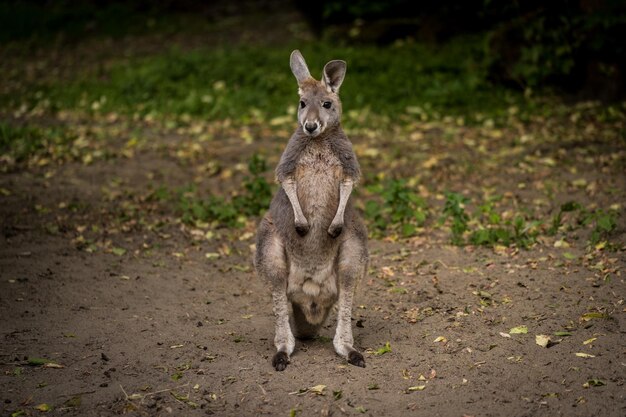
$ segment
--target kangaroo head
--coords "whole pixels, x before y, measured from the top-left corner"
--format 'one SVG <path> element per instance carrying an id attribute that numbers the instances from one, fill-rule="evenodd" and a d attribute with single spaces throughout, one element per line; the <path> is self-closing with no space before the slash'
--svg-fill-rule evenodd
<path id="1" fill-rule="evenodd" d="M 315 137 L 321 134 L 328 128 L 338 125 L 340 121 L 342 109 L 338 93 L 346 72 L 346 62 L 339 60 L 330 61 L 324 67 L 321 82 L 313 78 L 302 55 L 298 50 L 294 50 L 291 55 L 290 60 L 291 69 L 298 82 L 300 99 L 298 114 L 298 120 L 304 132 L 311 137 Z"/>

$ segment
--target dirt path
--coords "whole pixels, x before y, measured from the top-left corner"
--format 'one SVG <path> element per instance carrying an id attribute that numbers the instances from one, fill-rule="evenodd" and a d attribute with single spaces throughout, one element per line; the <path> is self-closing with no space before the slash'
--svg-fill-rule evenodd
<path id="1" fill-rule="evenodd" d="M 74 161 L 13 170 L 0 176 L 2 232 L 0 250 L 1 415 L 40 415 L 46 404 L 53 409 L 47 415 L 104 416 L 128 413 L 132 415 L 311 415 L 570 416 L 621 416 L 626 414 L 625 381 L 624 250 L 586 252 L 584 238 L 567 240 L 567 255 L 555 239 L 542 241 L 529 250 L 449 246 L 448 234 L 433 225 L 411 240 L 371 240 L 371 268 L 357 292 L 354 322 L 356 345 L 366 352 L 367 368 L 351 367 L 332 350 L 333 320 L 315 341 L 298 343 L 287 371 L 278 373 L 271 368 L 273 326 L 269 294 L 254 275 L 251 265 L 255 218 L 237 230 L 190 227 L 147 197 L 156 184 L 178 187 L 196 177 L 199 188 L 220 192 L 234 188 L 241 177 L 241 164 L 255 150 L 264 149 L 271 166 L 279 156 L 281 145 L 275 136 L 260 133 L 252 144 L 232 135 L 218 147 L 194 145 L 193 138 L 146 129 L 142 134 L 151 139 L 129 154 L 112 140 L 109 159 Z M 559 161 L 556 166 L 513 176 L 490 176 L 519 155 L 502 153 L 501 166 L 477 165 L 471 151 L 464 153 L 475 171 L 466 183 L 457 182 L 468 172 L 446 168 L 446 157 L 455 153 L 452 142 L 438 143 L 436 129 L 426 134 L 429 154 L 415 154 L 421 164 L 437 155 L 422 184 L 429 188 L 434 202 L 437 191 L 459 184 L 466 188 L 495 187 L 502 193 L 514 189 L 520 201 L 533 201 L 541 191 L 516 187 L 522 180 L 532 185 L 562 172 L 564 183 L 571 180 Z M 589 181 L 623 188 L 624 180 L 612 170 L 580 168 Z M 355 144 L 365 170 L 381 166 L 369 141 L 356 137 Z M 201 176 L 213 160 L 220 164 L 219 174 Z M 534 336 L 550 335 L 550 347 L 540 347 Z M 568 194 L 589 202 L 589 193 L 573 190 Z M 596 193 L 597 203 L 612 202 L 610 194 Z M 400 172 L 412 163 L 401 160 L 394 168 Z M 477 132 L 469 129 L 456 132 L 466 139 Z M 623 219 L 615 239 L 623 245 Z M 525 325 L 528 333 L 514 334 L 510 329 Z M 494 153 L 509 145 L 491 141 Z M 47 365 L 28 362 L 41 357 Z"/>

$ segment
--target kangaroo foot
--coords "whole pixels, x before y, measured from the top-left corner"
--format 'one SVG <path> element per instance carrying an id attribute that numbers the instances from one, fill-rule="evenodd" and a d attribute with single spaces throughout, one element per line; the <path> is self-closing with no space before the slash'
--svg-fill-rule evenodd
<path id="1" fill-rule="evenodd" d="M 274 356 L 272 360 L 272 366 L 278 371 L 282 371 L 286 368 L 288 363 L 289 363 L 289 359 L 287 353 L 282 351 L 278 351 Z"/>
<path id="2" fill-rule="evenodd" d="M 364 358 L 362 354 L 355 350 L 354 350 L 349 353 L 348 358 L 348 362 L 353 365 L 360 367 L 365 368 L 365 362 Z"/>

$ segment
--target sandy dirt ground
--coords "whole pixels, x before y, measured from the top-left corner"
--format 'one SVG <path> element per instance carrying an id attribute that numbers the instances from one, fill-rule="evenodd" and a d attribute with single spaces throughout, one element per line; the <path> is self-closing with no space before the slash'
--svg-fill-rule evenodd
<path id="1" fill-rule="evenodd" d="M 182 128 L 163 127 L 153 120 L 134 120 L 117 114 L 85 115 L 63 112 L 53 115 L 0 115 L 13 124 L 63 125 L 82 139 L 67 158 L 44 155 L 25 164 L 3 165 L 0 186 L 0 416 L 107 416 L 124 414 L 142 416 L 358 416 L 626 416 L 626 307 L 624 210 L 626 145 L 593 121 L 544 121 L 530 126 L 466 127 L 454 122 L 406 122 L 395 131 L 349 132 L 364 173 L 414 178 L 412 185 L 439 214 L 445 189 L 477 197 L 500 193 L 509 212 L 532 206 L 546 217 L 571 198 L 584 206 L 613 207 L 621 214 L 606 246 L 587 247 L 590 226 L 541 237 L 531 248 L 451 246 L 449 230 L 437 224 L 437 213 L 416 236 L 405 240 L 389 234 L 370 241 L 371 266 L 356 292 L 353 325 L 356 347 L 365 353 L 366 368 L 353 367 L 333 352 L 332 341 L 335 321 L 332 316 L 316 340 L 299 342 L 285 372 L 275 372 L 270 363 L 274 350 L 270 293 L 255 275 L 251 262 L 257 218 L 249 218 L 242 229 L 183 224 L 173 202 L 153 197 L 161 185 L 173 189 L 193 182 L 201 194 L 229 195 L 240 187 L 247 159 L 259 151 L 269 160 L 268 180 L 294 125 L 236 127 L 228 123 L 193 123 Z M 79 44 L 74 51 L 76 62 L 89 62 L 89 48 Z M 537 344 L 537 335 L 550 336 L 547 347 Z M 361 210 L 367 192 L 356 194 Z"/>
<path id="2" fill-rule="evenodd" d="M 605 274 L 592 269 L 585 260 L 585 241 L 571 239 L 567 257 L 551 242 L 535 245 L 531 250 L 450 246 L 448 236 L 435 226 L 408 240 L 370 240 L 371 265 L 357 292 L 353 320 L 356 346 L 366 353 L 367 368 L 353 367 L 334 353 L 332 346 L 334 320 L 330 319 L 317 340 L 298 343 L 287 370 L 276 373 L 269 363 L 273 354 L 273 320 L 269 293 L 254 274 L 251 261 L 256 218 L 243 229 L 199 230 L 187 226 L 143 197 L 155 178 L 173 186 L 193 177 L 204 158 L 193 165 L 162 150 L 175 145 L 180 149 L 194 142 L 182 136 L 157 135 L 145 128 L 151 145 L 133 154 L 90 163 L 68 162 L 50 167 L 14 169 L 2 175 L 2 232 L 0 246 L 1 415 L 41 415 L 36 406 L 50 405 L 49 415 L 104 416 L 128 413 L 132 415 L 351 415 L 532 416 L 539 415 L 622 416 L 626 411 L 624 395 L 625 344 L 623 251 L 602 253 Z M 205 152 L 228 169 L 262 146 L 275 164 L 283 143 L 260 136 L 259 142 L 245 146 L 237 137 Z M 134 212 L 145 216 L 126 216 L 129 202 L 141 202 Z M 549 347 L 538 346 L 535 336 L 550 335 Z M 146 226 L 152 217 L 161 219 L 163 226 L 154 230 Z M 206 181 L 206 188 L 222 183 L 219 175 Z M 488 175 L 476 180 L 477 188 L 494 179 Z M 511 328 L 526 325 L 527 333 L 515 334 Z M 623 186 L 623 178 L 615 176 L 605 180 Z M 364 169 L 372 164 L 362 157 Z"/>

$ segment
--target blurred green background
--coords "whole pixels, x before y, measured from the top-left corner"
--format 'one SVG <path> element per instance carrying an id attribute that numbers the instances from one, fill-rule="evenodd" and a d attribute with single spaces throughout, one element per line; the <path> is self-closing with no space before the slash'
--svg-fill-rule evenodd
<path id="1" fill-rule="evenodd" d="M 0 3 L 0 40 L 5 46 L 2 55 L 27 59 L 39 48 L 56 48 L 88 42 L 95 49 L 102 48 L 102 63 L 74 62 L 67 78 L 54 77 L 55 69 L 26 81 L 19 66 L 4 66 L 6 87 L 0 91 L 0 104 L 13 108 L 23 106 L 32 107 L 44 100 L 49 109 L 78 108 L 95 104 L 100 110 L 132 113 L 184 115 L 215 119 L 229 118 L 245 122 L 275 118 L 290 114 L 294 85 L 287 63 L 290 49 L 301 48 L 315 76 L 328 59 L 339 58 L 349 61 L 349 73 L 343 91 L 345 109 L 369 111 L 384 118 L 407 113 L 427 118 L 451 115 L 467 117 L 467 122 L 505 116 L 512 105 L 523 113 L 550 110 L 530 98 L 558 96 L 565 100 L 591 100 L 615 101 L 624 98 L 626 13 L 623 1 L 560 1 L 547 2 L 460 1 L 418 2 L 399 0 L 382 2 L 354 1 L 294 2 L 282 1 L 177 2 L 85 1 L 11 1 Z M 106 50 L 106 39 L 122 39 L 135 36 L 154 36 L 162 40 L 162 48 L 148 52 L 115 54 Z"/>

